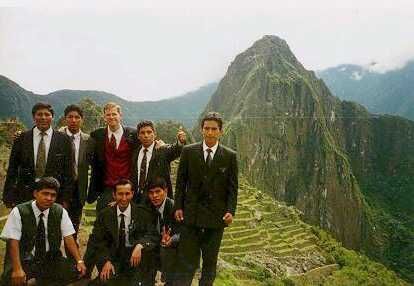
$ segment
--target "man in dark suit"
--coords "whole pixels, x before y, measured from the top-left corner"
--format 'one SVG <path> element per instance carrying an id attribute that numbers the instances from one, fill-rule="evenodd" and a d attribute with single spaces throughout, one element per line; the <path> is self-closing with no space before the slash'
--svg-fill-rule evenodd
<path id="1" fill-rule="evenodd" d="M 238 170 L 236 152 L 220 144 L 218 139 L 222 135 L 223 121 L 219 114 L 215 112 L 210 112 L 201 120 L 201 131 L 204 141 L 186 146 L 182 152 L 178 170 L 175 199 L 175 214 L 176 220 L 182 223 L 180 242 L 178 248 L 178 267 L 175 285 L 183 286 L 190 285 L 195 271 L 199 264 L 201 254 L 203 263 L 201 280 L 199 286 L 213 285 L 216 274 L 216 265 L 224 228 L 231 224 L 236 210 L 238 187 Z"/>
<path id="2" fill-rule="evenodd" d="M 154 212 L 157 219 L 156 225 L 158 233 L 162 236 L 160 245 L 154 250 L 154 254 L 152 256 L 154 278 L 157 270 L 161 271 L 162 275 L 162 281 L 165 282 L 164 286 L 172 286 L 172 279 L 175 269 L 175 265 L 177 261 L 177 247 L 180 237 L 179 226 L 174 217 L 174 201 L 167 197 L 168 187 L 166 180 L 162 177 L 156 177 L 148 183 L 148 197 L 147 199 L 150 206 Z"/>
<path id="3" fill-rule="evenodd" d="M 89 158 L 88 153 L 90 152 L 88 144 L 89 140 L 89 135 L 81 131 L 81 128 L 83 124 L 83 119 L 84 117 L 82 109 L 76 105 L 68 105 L 64 111 L 64 119 L 66 125 L 58 130 L 68 135 L 71 139 L 74 145 L 75 151 L 75 179 L 72 200 L 68 210 L 69 216 L 74 226 L 76 232 L 74 236 L 75 240 L 77 239 L 77 234 L 78 232 L 82 214 L 82 210 L 86 200 L 88 184 Z"/>
<path id="4" fill-rule="evenodd" d="M 137 124 L 137 137 L 141 144 L 139 148 L 135 149 L 132 155 L 132 165 L 131 180 L 134 186 L 135 192 L 134 202 L 140 202 L 143 194 L 148 188 L 147 183 L 157 177 L 162 177 L 166 180 L 168 188 L 168 196 L 172 198 L 172 187 L 170 175 L 170 163 L 181 155 L 182 148 L 186 141 L 186 136 L 184 131 L 180 129 L 177 133 L 177 142 L 171 145 L 167 144 L 155 148 L 156 144 L 155 140 L 156 136 L 156 131 L 153 122 L 149 121 L 143 121 Z"/>
<path id="5" fill-rule="evenodd" d="M 160 237 L 155 228 L 155 219 L 151 210 L 143 205 L 137 205 L 132 202 L 133 194 L 132 183 L 126 179 L 121 179 L 115 184 L 115 188 L 113 194 L 116 204 L 112 207 L 106 207 L 98 213 L 92 233 L 89 238 L 85 258 L 86 265 L 90 259 L 96 260 L 99 272 L 99 276 L 95 280 L 93 285 L 135 285 L 152 286 L 154 283 L 153 277 L 149 273 L 150 268 L 148 255 L 155 246 L 159 244 Z"/>
<path id="6" fill-rule="evenodd" d="M 35 127 L 28 131 L 24 132 L 15 139 L 10 156 L 8 169 L 3 194 L 3 201 L 7 207 L 11 208 L 18 204 L 31 200 L 33 197 L 33 192 L 35 183 L 40 177 L 49 176 L 56 178 L 61 184 L 57 198 L 57 202 L 68 208 L 72 197 L 72 193 L 74 176 L 74 152 L 70 138 L 66 135 L 52 129 L 51 125 L 54 114 L 53 108 L 49 104 L 43 103 L 38 103 L 33 106 L 32 111 Z"/>
<path id="7" fill-rule="evenodd" d="M 108 205 L 112 200 L 112 193 L 116 182 L 121 178 L 130 178 L 131 166 L 131 156 L 133 151 L 138 145 L 138 141 L 135 130 L 121 125 L 122 114 L 121 107 L 117 104 L 109 102 L 103 107 L 104 115 L 104 119 L 107 125 L 105 128 L 101 128 L 94 131 L 90 134 L 90 138 L 92 146 L 91 167 L 92 170 L 88 195 L 87 202 L 92 203 L 97 200 L 96 210 L 99 211 Z"/>

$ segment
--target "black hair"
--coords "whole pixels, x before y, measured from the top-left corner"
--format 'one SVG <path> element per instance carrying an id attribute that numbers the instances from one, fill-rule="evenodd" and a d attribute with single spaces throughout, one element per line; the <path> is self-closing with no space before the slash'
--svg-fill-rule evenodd
<path id="1" fill-rule="evenodd" d="M 148 190 L 155 189 L 153 188 L 158 188 L 167 189 L 167 184 L 166 180 L 162 177 L 155 177 L 155 178 L 151 180 L 148 184 Z"/>
<path id="2" fill-rule="evenodd" d="M 120 179 L 115 183 L 113 192 L 116 193 L 117 187 L 120 186 L 128 185 L 128 183 L 131 187 L 131 190 L 133 190 L 132 188 L 133 184 L 132 183 L 129 179 L 123 178 Z"/>
<path id="3" fill-rule="evenodd" d="M 39 102 L 40 103 L 36 103 L 32 108 L 32 116 L 34 116 L 38 110 L 45 109 L 46 109 L 52 114 L 52 118 L 54 115 L 54 111 L 51 105 L 47 103 Z"/>
<path id="4" fill-rule="evenodd" d="M 69 113 L 73 111 L 77 112 L 80 116 L 82 119 L 83 117 L 83 112 L 81 108 L 78 105 L 73 104 L 69 105 L 65 108 L 64 113 L 65 118 Z"/>
<path id="5" fill-rule="evenodd" d="M 149 120 L 145 120 L 143 121 L 142 121 L 137 124 L 137 129 L 136 127 L 138 134 L 140 130 L 140 129 L 144 127 L 148 127 L 147 126 L 151 127 L 154 132 L 155 132 L 155 127 L 153 122 Z"/>
<path id="6" fill-rule="evenodd" d="M 52 189 L 58 192 L 60 185 L 59 181 L 56 178 L 52 177 L 41 177 L 35 184 L 35 190 L 38 191 L 45 189 Z"/>
<path id="7" fill-rule="evenodd" d="M 223 120 L 221 116 L 218 112 L 209 112 L 202 118 L 201 123 L 201 128 L 203 128 L 205 120 L 206 121 L 216 121 L 218 124 L 220 130 L 222 130 L 223 124 Z"/>

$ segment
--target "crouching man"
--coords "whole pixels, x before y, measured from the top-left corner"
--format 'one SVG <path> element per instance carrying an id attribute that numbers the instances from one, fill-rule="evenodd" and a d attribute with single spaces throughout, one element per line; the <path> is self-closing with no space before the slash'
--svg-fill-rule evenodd
<path id="1" fill-rule="evenodd" d="M 175 220 L 174 215 L 174 201 L 167 197 L 168 191 L 169 190 L 167 181 L 161 177 L 157 177 L 148 183 L 148 202 L 156 216 L 156 224 L 158 233 L 162 236 L 160 244 L 154 249 L 153 260 L 153 273 L 155 274 L 158 269 L 162 273 L 161 280 L 165 283 L 164 286 L 168 286 L 172 285 L 172 277 L 175 271 L 175 266 L 177 262 L 177 247 L 180 238 L 179 225 Z"/>
<path id="2" fill-rule="evenodd" d="M 156 230 L 154 222 L 154 216 L 150 209 L 142 205 L 137 205 L 131 202 L 134 195 L 131 182 L 126 179 L 120 179 L 115 185 L 113 193 L 113 197 L 116 203 L 115 205 L 106 207 L 98 213 L 91 236 L 89 238 L 85 259 L 88 263 L 89 260 L 95 261 L 100 275 L 89 285 L 138 285 L 151 286 L 155 283 L 149 272 L 150 268 L 147 255 L 160 242 L 160 237 Z"/>
<path id="3" fill-rule="evenodd" d="M 0 285 L 26 285 L 28 280 L 35 278 L 37 285 L 66 285 L 77 280 L 86 273 L 85 264 L 81 258 L 73 236 L 75 232 L 66 210 L 59 205 L 55 203 L 60 184 L 54 177 L 43 177 L 37 181 L 33 194 L 35 199 L 18 205 L 12 209 L 1 234 L 1 238 L 7 240 L 7 251 L 4 266 L 4 271 L 1 280 Z M 72 261 L 63 257 L 60 249 L 62 237 L 66 248 L 78 263 L 73 266 Z"/>

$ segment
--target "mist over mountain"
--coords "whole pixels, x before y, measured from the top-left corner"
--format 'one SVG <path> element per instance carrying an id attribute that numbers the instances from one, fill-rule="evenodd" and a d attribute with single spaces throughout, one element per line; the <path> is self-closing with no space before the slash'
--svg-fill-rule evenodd
<path id="1" fill-rule="evenodd" d="M 367 107 L 370 112 L 382 114 L 400 115 L 409 119 L 414 120 L 414 60 L 410 60 L 402 67 L 384 72 L 378 72 L 374 63 L 370 66 L 348 65 L 342 65 L 326 69 L 318 72 L 318 76 L 322 78 L 334 95 L 344 100 L 355 101 Z"/>
<path id="2" fill-rule="evenodd" d="M 15 116 L 25 123 L 28 127 L 32 125 L 31 107 L 37 102 L 41 101 L 50 103 L 54 107 L 56 114 L 56 118 L 60 117 L 66 105 L 78 103 L 85 98 L 89 98 L 101 106 L 110 100 L 121 105 L 123 113 L 123 120 L 126 125 L 136 126 L 137 122 L 144 119 L 156 121 L 162 121 L 174 119 L 189 128 L 193 127 L 200 113 L 217 87 L 217 83 L 210 83 L 196 90 L 177 97 L 156 101 L 135 102 L 125 100 L 115 95 L 101 91 L 59 90 L 46 95 L 40 95 L 26 90 L 11 80 L 3 76 L 0 76 L 0 118 L 6 118 Z"/>
<path id="3" fill-rule="evenodd" d="M 295 206 L 302 211 L 307 222 L 318 225 L 329 231 L 347 247 L 358 249 L 391 267 L 405 277 L 413 281 L 414 228 L 414 122 L 399 117 L 371 115 L 362 105 L 338 99 L 333 95 L 323 81 L 317 78 L 314 72 L 306 70 L 293 54 L 285 41 L 275 36 L 265 36 L 235 58 L 203 113 L 214 110 L 222 113 L 226 120 L 224 142 L 238 151 L 241 172 L 252 184 L 265 190 L 276 198 Z"/>

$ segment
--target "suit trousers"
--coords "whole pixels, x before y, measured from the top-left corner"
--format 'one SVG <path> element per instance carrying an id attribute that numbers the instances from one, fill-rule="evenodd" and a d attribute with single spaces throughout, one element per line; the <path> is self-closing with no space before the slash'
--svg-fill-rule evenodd
<path id="1" fill-rule="evenodd" d="M 37 261 L 33 256 L 31 256 L 21 261 L 24 270 L 26 274 L 27 279 L 36 278 L 36 285 L 45 286 L 59 286 L 66 285 L 75 281 L 79 280 L 75 264 L 72 261 L 61 256 L 55 257 L 49 257 L 41 261 Z M 11 265 L 7 264 L 4 269 L 5 271 L 2 276 L 2 281 L 0 281 L 0 285 L 3 286 L 11 285 L 10 278 L 11 280 Z M 11 263 L 10 261 L 6 261 L 6 263 Z"/>
<path id="2" fill-rule="evenodd" d="M 73 197 L 68 209 L 68 214 L 71 220 L 75 230 L 75 234 L 73 236 L 76 242 L 77 238 L 77 235 L 79 230 L 82 214 L 83 206 L 80 201 L 79 194 L 78 186 L 76 182 L 73 192 Z"/>
<path id="3" fill-rule="evenodd" d="M 200 255 L 202 258 L 201 278 L 198 285 L 202 286 L 213 285 L 216 275 L 217 260 L 220 246 L 224 230 L 224 228 L 204 228 L 193 226 L 184 225 L 181 232 L 180 241 L 178 248 L 178 255 L 177 268 L 174 277 L 174 281 L 173 285 L 180 286 L 190 286 L 195 272 L 199 266 L 200 260 Z"/>
<path id="4" fill-rule="evenodd" d="M 132 251 L 132 248 L 128 248 L 126 252 L 123 256 L 117 257 L 117 259 L 111 262 L 115 269 L 115 275 L 113 275 L 106 282 L 102 282 L 99 278 L 99 276 L 88 285 L 94 285 L 98 286 L 102 285 L 111 286 L 154 286 L 154 277 L 150 276 L 145 269 L 142 269 L 142 261 L 138 267 L 134 267 L 130 266 L 130 259 Z M 98 265 L 99 273 L 100 273 L 104 265 Z"/>

